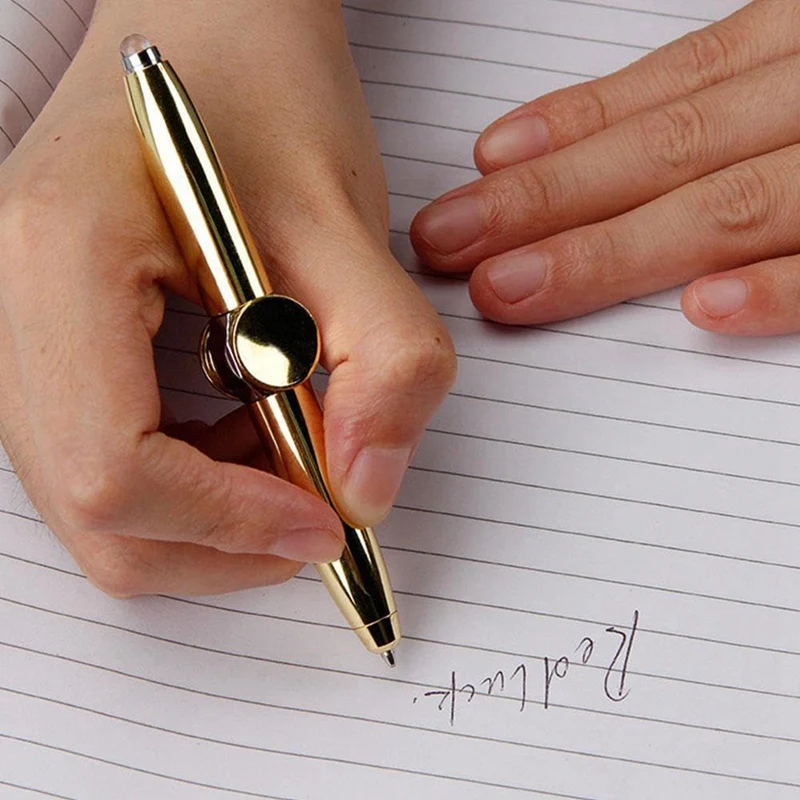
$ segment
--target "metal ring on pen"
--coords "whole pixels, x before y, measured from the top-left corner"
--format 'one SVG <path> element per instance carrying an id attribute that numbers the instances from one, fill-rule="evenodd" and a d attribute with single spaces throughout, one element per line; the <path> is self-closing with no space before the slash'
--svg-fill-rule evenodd
<path id="1" fill-rule="evenodd" d="M 153 46 L 147 38 L 140 35 L 136 34 L 127 37 L 122 43 L 120 50 L 122 58 L 122 62 L 125 72 L 129 74 L 141 69 L 161 63 L 162 59 L 157 47 Z"/>

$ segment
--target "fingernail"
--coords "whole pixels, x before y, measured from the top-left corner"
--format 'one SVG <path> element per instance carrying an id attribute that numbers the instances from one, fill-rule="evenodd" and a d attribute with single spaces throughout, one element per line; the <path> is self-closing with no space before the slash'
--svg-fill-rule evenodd
<path id="1" fill-rule="evenodd" d="M 443 254 L 455 253 L 475 242 L 483 232 L 484 216 L 482 202 L 471 194 L 428 206 L 422 211 L 417 219 L 417 227 L 422 238 L 434 249 Z"/>
<path id="2" fill-rule="evenodd" d="M 694 288 L 694 296 L 697 303 L 708 316 L 716 318 L 723 318 L 731 316 L 741 310 L 745 305 L 748 294 L 748 287 L 745 281 L 739 278 L 722 278 L 705 281 Z"/>
<path id="3" fill-rule="evenodd" d="M 543 155 L 550 150 L 550 140 L 548 128 L 543 118 L 535 115 L 521 117 L 497 124 L 481 136 L 478 145 L 481 156 L 491 165 L 500 167 L 517 163 Z"/>
<path id="4" fill-rule="evenodd" d="M 271 554 L 287 559 L 304 563 L 323 563 L 335 560 L 341 556 L 344 542 L 332 532 L 325 530 L 309 529 L 293 531 L 282 536 L 275 541 L 270 549 Z"/>
<path id="5" fill-rule="evenodd" d="M 496 261 L 488 268 L 487 277 L 494 292 L 500 300 L 506 303 L 516 303 L 537 292 L 544 283 L 548 267 L 548 258 L 539 252 L 533 253 L 514 253 Z"/>
<path id="6" fill-rule="evenodd" d="M 355 459 L 348 472 L 343 489 L 346 503 L 352 511 L 358 515 L 358 521 L 369 524 L 375 524 L 387 514 L 396 497 L 410 460 L 412 450 L 405 448 L 394 449 L 369 447 L 363 449 Z"/>

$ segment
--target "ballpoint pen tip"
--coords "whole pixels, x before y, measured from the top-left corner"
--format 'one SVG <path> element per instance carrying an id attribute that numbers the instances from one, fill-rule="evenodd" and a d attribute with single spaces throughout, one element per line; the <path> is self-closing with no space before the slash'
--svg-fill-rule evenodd
<path id="1" fill-rule="evenodd" d="M 393 650 L 388 650 L 381 654 L 384 660 L 389 667 L 395 668 L 396 662 Z"/>

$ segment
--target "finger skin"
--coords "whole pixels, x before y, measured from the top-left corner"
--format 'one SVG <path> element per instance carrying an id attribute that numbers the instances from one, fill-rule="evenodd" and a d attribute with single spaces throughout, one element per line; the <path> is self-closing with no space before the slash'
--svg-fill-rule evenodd
<path id="1" fill-rule="evenodd" d="M 281 583 L 294 576 L 301 567 L 301 563 L 270 555 L 236 554 L 224 553 L 214 548 L 185 543 L 156 541 L 110 534 L 93 534 L 82 531 L 78 533 L 64 533 L 62 538 L 79 565 L 94 585 L 111 596 L 123 598 L 149 594 L 210 595 Z M 199 421 L 174 424 L 162 430 L 165 434 L 189 443 L 214 460 L 243 463 L 262 471 L 269 467 L 246 408 L 235 411 L 210 426 Z"/>
<path id="2" fill-rule="evenodd" d="M 696 281 L 685 290 L 682 297 L 682 308 L 687 319 L 698 327 L 717 333 L 750 336 L 770 336 L 797 333 L 800 329 L 800 256 L 791 256 L 771 260 L 724 272 Z M 733 313 L 724 316 L 709 310 L 702 294 L 711 285 L 737 278 L 745 284 L 745 298 L 742 307 Z"/>
<path id="3" fill-rule="evenodd" d="M 143 595 L 168 594 L 185 596 L 218 594 L 282 583 L 294 576 L 301 567 L 300 563 L 269 555 L 235 554 L 223 553 L 212 548 L 186 543 L 164 542 L 107 534 L 82 534 L 62 537 L 76 561 L 93 585 L 112 597 L 127 598 Z"/>
<path id="4" fill-rule="evenodd" d="M 258 454 L 264 450 L 250 418 L 248 409 L 244 406 L 236 409 L 210 425 L 198 420 L 194 420 L 162 426 L 160 430 L 172 438 L 187 442 L 215 461 L 223 461 L 241 464 L 251 463 Z"/>
<path id="5" fill-rule="evenodd" d="M 447 196 L 462 204 L 467 198 L 481 207 L 483 220 L 475 231 L 476 241 L 454 253 L 442 253 L 435 248 L 437 219 L 452 204 L 439 201 L 418 214 L 412 234 L 418 250 L 431 266 L 447 270 L 468 270 L 482 260 L 569 229 L 607 219 L 648 202 L 684 184 L 760 154 L 774 151 L 798 141 L 794 110 L 800 102 L 800 84 L 796 79 L 800 57 L 793 56 L 657 109 L 641 113 L 565 150 L 500 171 Z M 460 224 L 458 217 L 453 217 L 449 231 Z M 461 226 L 470 224 L 462 215 Z"/>
<path id="6" fill-rule="evenodd" d="M 662 106 L 755 68 L 784 58 L 800 50 L 800 13 L 796 3 L 784 0 L 764 0 L 749 4 L 726 19 L 708 26 L 668 44 L 614 74 L 545 95 L 511 112 L 490 125 L 477 141 L 475 149 L 476 165 L 485 174 L 560 149 L 593 135 L 645 110 Z M 528 117 L 536 119 L 543 133 L 528 137 L 528 145 L 518 144 L 504 151 L 501 137 L 494 137 L 505 124 Z M 529 126 L 520 128 L 520 134 L 532 130 Z"/>
<path id="7" fill-rule="evenodd" d="M 429 422 L 455 380 L 456 364 L 452 342 L 444 326 L 424 308 L 408 313 L 402 324 L 376 328 L 374 336 L 358 343 L 333 371 L 325 400 L 325 428 L 329 447 L 328 464 L 335 493 L 342 498 L 343 512 L 360 524 L 376 525 L 388 512 L 400 487 L 401 481 Z"/>
<path id="8" fill-rule="evenodd" d="M 477 308 L 490 319 L 513 324 L 536 324 L 578 316 L 638 296 L 686 283 L 704 275 L 794 253 L 800 248 L 800 231 L 794 223 L 800 197 L 793 178 L 800 166 L 800 146 L 794 146 L 737 165 L 701 179 L 612 220 L 563 233 L 537 244 L 485 261 L 475 270 L 470 281 L 470 293 Z M 528 272 L 543 268 L 545 274 L 531 293 L 523 291 Z M 503 274 L 512 273 L 504 288 Z M 509 289 L 518 291 L 509 302 Z"/>

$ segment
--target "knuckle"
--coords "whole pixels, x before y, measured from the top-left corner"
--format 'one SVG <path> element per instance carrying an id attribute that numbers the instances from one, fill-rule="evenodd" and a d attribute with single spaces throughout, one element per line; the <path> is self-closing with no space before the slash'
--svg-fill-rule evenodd
<path id="1" fill-rule="evenodd" d="M 151 567 L 138 552 L 137 542 L 110 534 L 102 546 L 94 548 L 88 553 L 84 553 L 80 560 L 81 565 L 89 581 L 104 593 L 114 598 L 129 598 L 148 593 L 151 589 Z"/>
<path id="2" fill-rule="evenodd" d="M 590 244 L 585 230 L 579 233 L 568 233 L 560 235 L 552 240 L 550 254 L 553 267 L 548 275 L 548 289 L 554 297 L 559 297 L 572 286 L 579 285 L 584 282 L 588 266 L 599 255 Z"/>
<path id="3" fill-rule="evenodd" d="M 62 466 L 54 503 L 55 511 L 63 525 L 73 530 L 88 532 L 108 532 L 119 528 L 125 519 L 130 503 L 131 479 L 124 464 L 124 459 L 103 455 L 90 455 L 71 459 Z"/>
<path id="4" fill-rule="evenodd" d="M 591 130 L 604 130 L 612 125 L 614 120 L 607 98 L 595 81 L 583 84 L 575 94 L 578 108 L 574 109 L 581 114 L 584 125 L 588 124 Z"/>
<path id="5" fill-rule="evenodd" d="M 566 137 L 567 141 L 578 140 L 593 132 L 604 130 L 613 124 L 615 116 L 612 111 L 608 96 L 603 89 L 603 79 L 588 82 L 556 92 L 539 100 L 537 104 L 549 122 L 549 127 Z"/>
<path id="6" fill-rule="evenodd" d="M 658 166 L 688 170 L 696 168 L 705 158 L 706 124 L 702 113 L 692 99 L 685 99 L 667 106 L 646 112 L 640 116 L 640 137 L 648 158 Z"/>
<path id="7" fill-rule="evenodd" d="M 493 188 L 493 196 L 488 206 L 489 210 L 488 229 L 496 235 L 502 235 L 504 231 L 516 229 L 521 219 L 529 220 L 533 211 L 540 217 L 548 219 L 556 218 L 562 208 L 561 199 L 564 193 L 561 184 L 561 179 L 540 162 L 531 162 L 516 166 L 512 175 L 499 174 Z"/>
<path id="8" fill-rule="evenodd" d="M 443 327 L 423 325 L 397 340 L 392 348 L 388 350 L 389 355 L 385 365 L 384 375 L 387 382 L 403 391 L 415 391 L 422 390 L 444 395 L 455 382 L 457 367 L 455 352 L 449 335 Z"/>
<path id="9" fill-rule="evenodd" d="M 584 244 L 585 250 L 584 256 L 587 262 L 592 265 L 597 276 L 595 280 L 603 285 L 606 290 L 627 287 L 630 281 L 630 276 L 636 274 L 634 254 L 629 241 L 622 231 L 618 230 L 607 224 L 599 224 L 591 228 Z"/>
<path id="10" fill-rule="evenodd" d="M 689 92 L 695 92 L 708 87 L 731 76 L 734 70 L 735 58 L 735 48 L 720 25 L 713 25 L 690 34 L 678 46 L 679 50 L 676 69 L 672 73 L 676 79 L 680 81 L 680 88 Z"/>
<path id="11" fill-rule="evenodd" d="M 552 287 L 556 296 L 572 291 L 577 284 L 602 291 L 603 295 L 616 291 L 620 285 L 624 286 L 634 272 L 630 250 L 625 246 L 624 239 L 605 222 L 583 228 L 578 232 L 566 234 L 554 240 L 555 248 L 553 252 L 555 268 L 552 277 Z"/>
<path id="12" fill-rule="evenodd" d="M 743 164 L 736 167 L 710 176 L 699 183 L 699 199 L 702 211 L 722 233 L 731 233 L 755 231 L 765 226 L 771 212 L 771 192 L 769 184 L 760 171 L 753 165 Z"/>
<path id="13" fill-rule="evenodd" d="M 52 234 L 50 224 L 52 211 L 60 206 L 64 193 L 63 182 L 56 174 L 38 173 L 28 179 L 23 187 L 9 193 L 4 192 L 0 204 L 0 216 L 4 237 L 18 242 L 33 243 L 41 241 L 45 237 L 50 238 Z"/>

